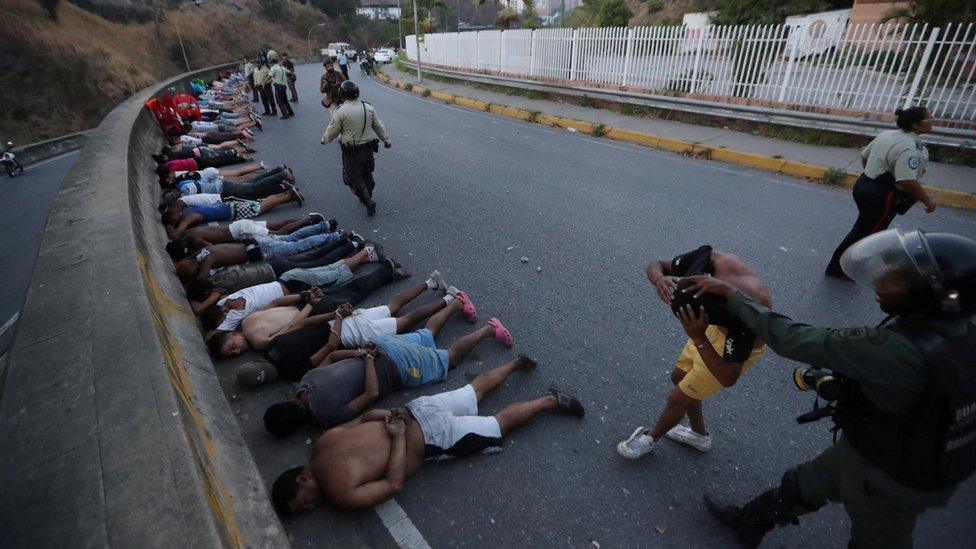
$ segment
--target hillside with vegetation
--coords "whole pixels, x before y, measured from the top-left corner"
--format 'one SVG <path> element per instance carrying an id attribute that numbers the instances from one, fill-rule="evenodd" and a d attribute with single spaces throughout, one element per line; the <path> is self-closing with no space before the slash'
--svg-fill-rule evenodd
<path id="1" fill-rule="evenodd" d="M 313 32 L 313 47 L 340 38 L 363 47 L 391 33 L 389 28 L 362 22 L 357 25 L 341 24 L 317 7 L 288 0 L 198 0 L 164 9 L 160 1 L 148 0 L 146 5 L 85 0 L 74 3 L 54 1 L 53 15 L 46 8 L 52 0 L 3 0 L 5 25 L 0 25 L 0 113 L 0 138 L 25 144 L 93 127 L 114 105 L 145 86 L 186 71 L 179 39 L 181 35 L 190 67 L 195 69 L 233 60 L 269 47 L 296 56 L 307 55 L 306 36 L 309 28 L 318 23 L 327 23 Z M 396 23 L 385 23 L 391 28 L 395 42 Z"/>

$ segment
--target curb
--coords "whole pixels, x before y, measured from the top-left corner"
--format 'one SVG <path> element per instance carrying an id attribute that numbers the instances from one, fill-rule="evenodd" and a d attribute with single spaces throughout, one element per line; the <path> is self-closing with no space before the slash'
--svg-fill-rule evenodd
<path id="1" fill-rule="evenodd" d="M 382 73 L 376 73 L 377 78 L 387 84 L 422 96 L 457 105 L 493 113 L 524 121 L 533 122 L 555 127 L 570 129 L 597 137 L 606 137 L 611 139 L 706 159 L 717 160 L 732 164 L 799 178 L 826 185 L 852 188 L 860 173 L 842 172 L 839 178 L 835 175 L 838 169 L 731 149 L 710 147 L 699 143 L 626 130 L 580 120 L 545 114 L 431 90 L 422 86 L 398 81 Z M 929 186 L 924 187 L 939 205 L 976 211 L 976 194 Z"/>

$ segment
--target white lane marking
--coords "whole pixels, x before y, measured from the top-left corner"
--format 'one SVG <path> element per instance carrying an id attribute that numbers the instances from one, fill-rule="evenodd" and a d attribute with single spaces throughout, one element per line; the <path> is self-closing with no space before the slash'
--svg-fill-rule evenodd
<path id="1" fill-rule="evenodd" d="M 387 501 L 375 507 L 375 511 L 399 547 L 403 549 L 432 549 L 394 498 Z"/>
<path id="2" fill-rule="evenodd" d="M 0 329 L 0 338 L 5 334 L 7 330 L 11 328 L 19 318 L 19 312 L 8 319 Z"/>
<path id="3" fill-rule="evenodd" d="M 81 149 L 76 149 L 76 150 L 63 153 L 36 163 L 30 164 L 25 168 L 25 174 L 27 167 L 36 168 L 71 155 L 78 154 Z"/>

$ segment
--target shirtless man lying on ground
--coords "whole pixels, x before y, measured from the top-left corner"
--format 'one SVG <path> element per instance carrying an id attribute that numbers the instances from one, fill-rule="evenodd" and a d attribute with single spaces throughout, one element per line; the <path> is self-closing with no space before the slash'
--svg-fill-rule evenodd
<path id="1" fill-rule="evenodd" d="M 446 380 L 449 371 L 457 366 L 486 337 L 486 330 L 480 329 L 459 338 L 446 349 L 437 347 L 434 339 L 450 316 L 462 310 L 459 300 L 455 300 L 451 305 L 429 318 L 424 328 L 411 333 L 377 338 L 355 350 L 335 351 L 328 355 L 319 367 L 310 370 L 302 377 L 296 398 L 270 406 L 264 416 L 265 427 L 273 435 L 280 438 L 286 437 L 310 419 L 314 419 L 320 428 L 328 429 L 352 420 L 381 398 L 402 388 L 415 388 Z M 277 369 L 263 366 L 260 360 L 239 367 L 237 378 L 241 384 L 252 387 L 276 379 Z M 340 309 L 336 314 L 348 316 L 348 311 Z M 522 363 L 531 362 L 528 358 L 520 356 Z"/>
<path id="2" fill-rule="evenodd" d="M 474 378 L 470 384 L 456 390 L 412 400 L 402 409 L 369 411 L 353 422 L 326 431 L 314 442 L 310 463 L 286 471 L 277 478 L 271 490 L 272 503 L 281 515 L 310 509 L 327 502 L 340 509 L 349 510 L 369 508 L 384 502 L 401 491 L 406 479 L 420 469 L 426 459 L 469 456 L 500 445 L 502 438 L 543 411 L 551 410 L 581 418 L 585 415 L 584 407 L 577 399 L 554 387 L 549 389 L 549 394 L 532 400 L 509 405 L 494 416 L 479 416 L 478 404 L 486 394 L 497 387 L 514 371 L 531 363 L 513 361 L 488 371 Z"/>
<path id="3" fill-rule="evenodd" d="M 325 336 L 325 342 L 320 349 L 311 356 L 309 367 L 317 366 L 331 353 L 338 348 L 354 349 L 366 342 L 385 336 L 391 336 L 408 331 L 416 323 L 433 315 L 456 301 L 470 323 L 477 320 L 476 310 L 466 294 L 452 287 L 439 291 L 446 294 L 442 299 L 417 308 L 399 317 L 395 316 L 406 305 L 428 290 L 441 288 L 440 284 L 428 280 L 410 287 L 393 298 L 387 305 L 365 309 L 357 309 L 347 318 L 337 318 L 333 311 L 307 318 L 311 308 L 294 315 L 286 331 L 309 327 L 316 328 L 302 332 L 301 336 L 311 341 L 320 342 Z M 210 341 L 211 350 L 219 357 L 226 358 L 239 355 L 253 345 L 259 348 L 270 344 L 271 338 L 285 333 L 280 331 L 270 332 L 275 326 L 270 326 L 259 317 L 254 323 L 263 328 L 217 334 Z M 482 332 L 483 337 L 495 336 L 509 349 L 512 345 L 511 335 L 498 319 L 491 319 Z M 271 356 L 279 356 L 284 350 L 276 345 L 274 352 L 268 351 Z M 305 349 L 308 342 L 296 346 Z M 279 314 L 267 310 L 266 315 Z"/>

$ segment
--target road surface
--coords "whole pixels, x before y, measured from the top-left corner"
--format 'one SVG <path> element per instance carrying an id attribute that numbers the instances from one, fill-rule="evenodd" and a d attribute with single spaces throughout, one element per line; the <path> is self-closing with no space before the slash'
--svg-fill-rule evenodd
<path id="1" fill-rule="evenodd" d="M 46 224 L 51 205 L 65 176 L 77 157 L 78 152 L 71 152 L 26 167 L 24 173 L 13 178 L 0 177 L 0 192 L 3 198 L 0 202 L 0 247 L 0 284 L 5 289 L 0 294 L 0 356 L 7 350 L 12 340 L 17 318 L 25 297 L 43 230 Z"/>
<path id="2" fill-rule="evenodd" d="M 256 134 L 260 159 L 292 166 L 309 200 L 303 211 L 320 211 L 381 244 L 420 280 L 434 267 L 473 298 L 483 319 L 498 315 L 513 331 L 517 349 L 510 351 L 486 341 L 443 384 L 391 396 L 381 404 L 390 408 L 417 396 L 461 387 L 472 375 L 526 352 L 541 362 L 535 373 L 517 373 L 482 403 L 482 412 L 491 414 L 511 402 L 541 395 L 552 382 L 580 396 L 589 412 L 583 421 L 557 415 L 541 416 L 506 440 L 504 453 L 426 465 L 395 499 L 422 537 L 433 547 L 732 547 L 732 537 L 712 521 L 699 503 L 706 490 L 741 501 L 774 485 L 789 466 L 816 456 L 831 440 L 828 423 L 798 426 L 793 418 L 811 408 L 813 397 L 795 391 L 790 376 L 795 365 L 770 353 L 734 387 L 706 402 L 705 414 L 715 445 L 707 456 L 669 442 L 657 454 L 632 463 L 619 457 L 613 447 L 636 427 L 654 422 L 671 387 L 668 375 L 686 337 L 644 276 L 644 266 L 652 258 L 669 258 L 705 243 L 743 257 L 771 288 L 775 308 L 798 319 L 821 325 L 873 325 L 883 317 L 868 293 L 855 286 L 821 277 L 827 259 L 856 216 L 849 192 L 776 175 L 590 137 L 430 101 L 353 75 L 393 135 L 394 148 L 377 154 L 378 215 L 371 219 L 340 182 L 338 144 L 322 147 L 318 140 L 329 119 L 316 90 L 321 67 L 309 65 L 298 67 L 300 98 L 294 120 L 266 119 L 266 131 Z M 316 431 L 310 428 L 279 442 L 265 432 L 260 418 L 268 405 L 291 396 L 294 387 L 282 382 L 250 392 L 233 383 L 235 365 L 251 357 L 217 363 L 217 369 L 268 486 L 283 469 L 303 463 Z M 341 513 L 327 508 L 283 521 L 296 546 L 393 546 L 395 542 L 375 512 Z M 969 481 L 947 509 L 931 511 L 922 517 L 915 537 L 920 547 L 975 544 L 976 487 Z M 850 526 L 840 507 L 832 506 L 768 537 L 768 547 L 843 547 Z M 928 217 L 917 209 L 894 224 L 976 236 L 975 215 L 943 208 Z M 401 282 L 373 295 L 365 305 L 382 304 L 410 282 Z M 449 343 L 469 326 L 455 318 L 438 339 Z M 276 218 L 295 216 L 300 212 L 289 206 L 275 213 Z"/>

